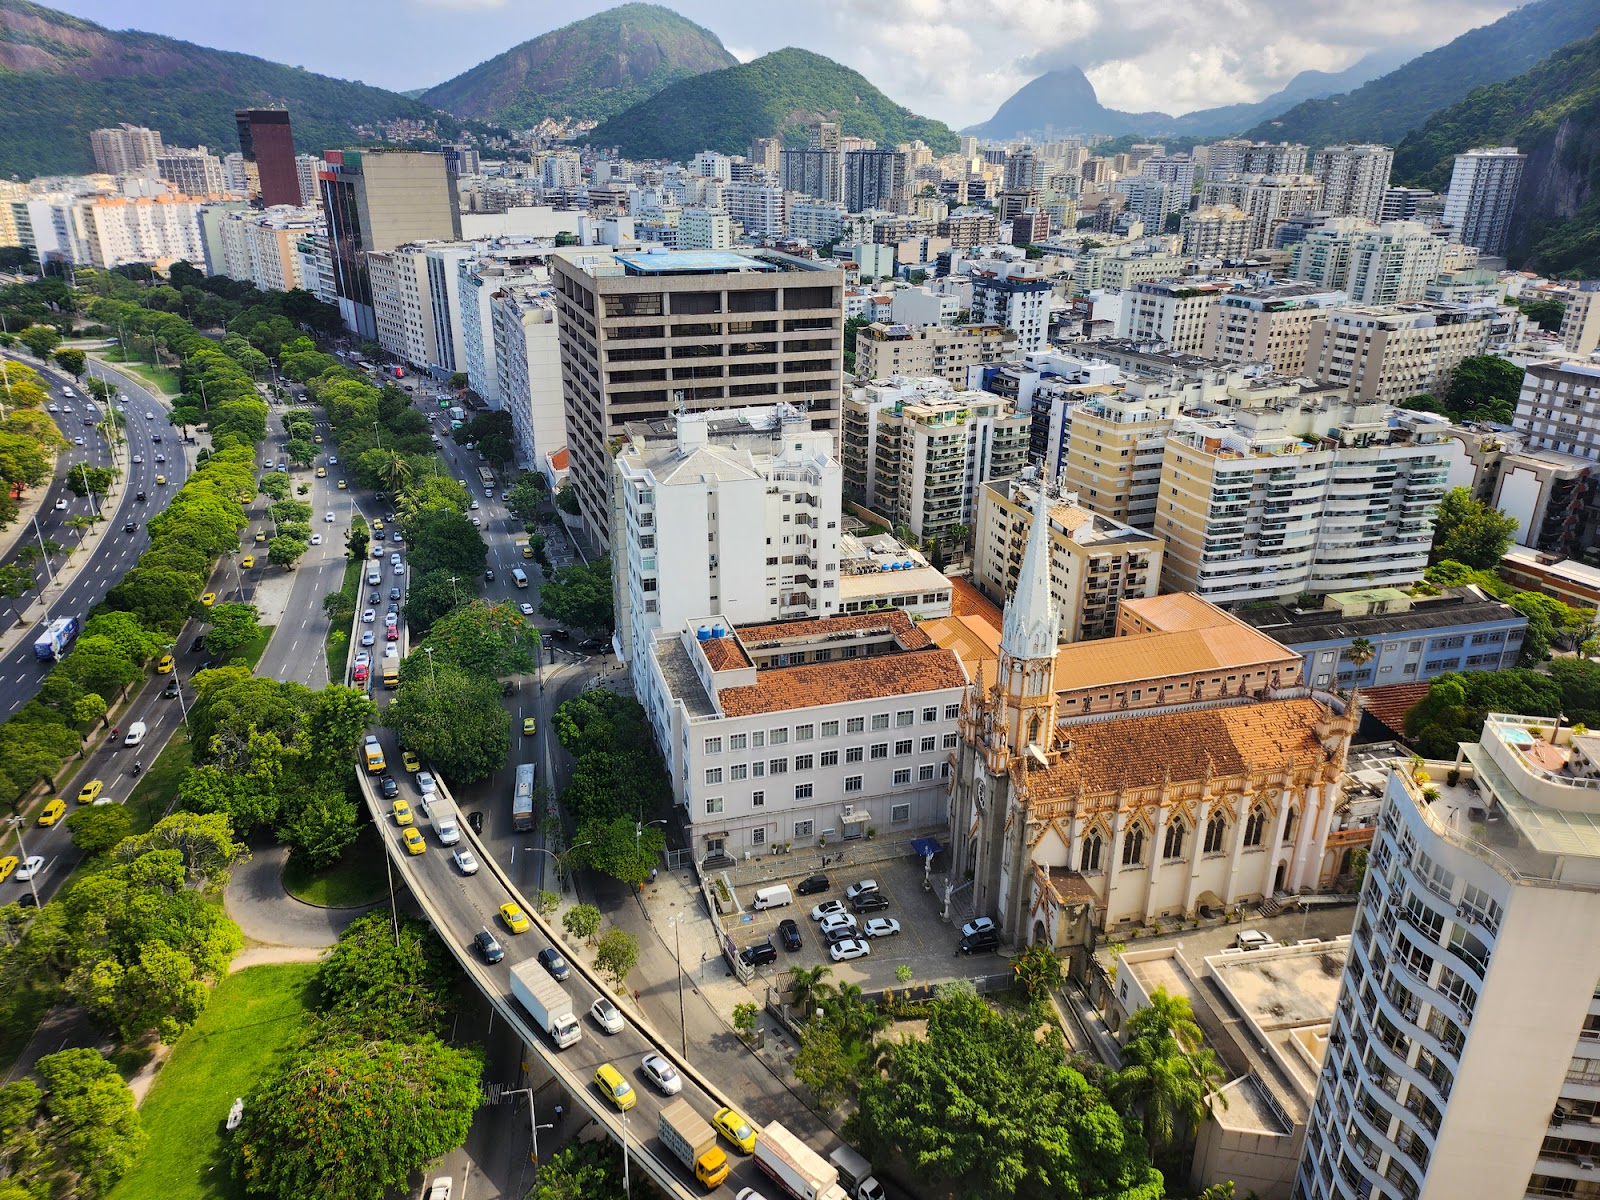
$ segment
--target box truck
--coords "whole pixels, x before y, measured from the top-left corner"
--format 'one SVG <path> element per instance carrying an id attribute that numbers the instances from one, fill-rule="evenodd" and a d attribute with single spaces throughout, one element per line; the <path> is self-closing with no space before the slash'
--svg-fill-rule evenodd
<path id="1" fill-rule="evenodd" d="M 511 968 L 511 993 L 532 1016 L 536 1024 L 549 1035 L 558 1048 L 568 1048 L 581 1038 L 581 1028 L 573 1013 L 570 1001 L 564 990 L 535 959 L 529 959 Z"/>
<path id="2" fill-rule="evenodd" d="M 41 636 L 34 642 L 33 651 L 37 659 L 44 661 L 53 661 L 62 658 L 72 646 L 81 630 L 81 619 L 76 616 L 68 616 L 53 620 L 44 629 Z"/>
<path id="3" fill-rule="evenodd" d="M 796 1200 L 847 1200 L 843 1189 L 838 1186 L 838 1170 L 803 1142 L 800 1138 L 775 1122 L 764 1127 L 753 1154 L 756 1166 L 773 1180 L 784 1193 Z"/>
<path id="4" fill-rule="evenodd" d="M 687 1101 L 680 1098 L 662 1110 L 659 1119 L 658 1132 L 662 1143 L 708 1188 L 718 1187 L 728 1175 L 730 1167 L 726 1154 L 718 1145 L 716 1135 L 710 1124 L 698 1115 Z"/>
<path id="5" fill-rule="evenodd" d="M 841 1146 L 829 1155 L 829 1161 L 837 1169 L 840 1184 L 853 1200 L 885 1200 L 885 1190 L 872 1174 L 871 1165 L 866 1158 L 849 1146 Z"/>

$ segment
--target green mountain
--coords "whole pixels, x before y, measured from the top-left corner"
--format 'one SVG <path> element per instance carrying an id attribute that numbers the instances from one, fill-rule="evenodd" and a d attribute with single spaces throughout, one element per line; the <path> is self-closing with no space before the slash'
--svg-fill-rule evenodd
<path id="1" fill-rule="evenodd" d="M 454 133 L 459 123 L 424 104 L 389 91 L 157 35 L 112 30 L 24 0 L 0 0 L 0 177 L 92 171 L 90 130 L 127 121 L 160 129 L 169 144 L 204 144 L 225 154 L 239 148 L 233 112 L 244 107 L 281 105 L 290 108 L 297 147 L 308 154 L 357 143 L 356 126 L 403 118 L 442 118 L 440 133 Z"/>
<path id="2" fill-rule="evenodd" d="M 1478 145 L 1515 145 L 1528 155 L 1514 216 L 1509 256 L 1513 263 L 1565 277 L 1600 275 L 1600 33 L 1564 47 L 1527 72 L 1505 82 L 1476 89 L 1463 100 L 1434 114 L 1423 127 L 1410 133 L 1396 150 L 1395 179 L 1440 190 L 1448 185 L 1455 154 Z"/>
<path id="3" fill-rule="evenodd" d="M 1255 138 L 1304 142 L 1316 147 L 1346 141 L 1397 143 L 1407 132 L 1422 125 L 1431 114 L 1463 98 L 1472 88 L 1504 81 L 1524 71 L 1568 43 L 1590 36 L 1600 24 L 1600 0 L 1535 0 L 1489 25 L 1477 28 L 1344 95 L 1303 102 L 1273 120 L 1259 124 L 1244 136 Z"/>
<path id="4" fill-rule="evenodd" d="M 686 160 L 705 148 L 727 153 L 746 153 L 753 137 L 776 136 L 798 139 L 807 125 L 823 120 L 840 122 L 844 134 L 872 138 L 885 147 L 919 138 L 940 153 L 958 150 L 957 135 L 944 123 L 919 116 L 888 99 L 859 73 L 811 51 L 786 48 L 734 67 L 682 81 L 601 124 L 588 138 L 593 145 L 616 146 L 628 157 Z"/>
<path id="5" fill-rule="evenodd" d="M 714 33 L 691 22 L 670 9 L 652 4 L 630 3 L 597 14 L 525 42 L 424 93 L 425 102 L 458 115 L 494 121 L 516 127 L 530 127 L 546 117 L 603 120 L 645 100 L 678 81 L 738 65 Z"/>

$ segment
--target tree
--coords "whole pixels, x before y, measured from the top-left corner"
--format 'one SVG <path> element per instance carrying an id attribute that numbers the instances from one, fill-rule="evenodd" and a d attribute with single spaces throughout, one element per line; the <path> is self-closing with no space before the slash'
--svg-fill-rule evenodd
<path id="1" fill-rule="evenodd" d="M 610 557 L 603 557 L 587 564 L 577 564 L 559 571 L 540 588 L 540 611 L 544 616 L 567 625 L 577 626 L 595 634 L 609 635 L 614 627 L 614 615 Z"/>
<path id="2" fill-rule="evenodd" d="M 852 1073 L 852 1064 L 838 1032 L 830 1026 L 805 1031 L 793 1064 L 796 1077 L 811 1091 L 817 1108 L 824 1110 L 833 1109 L 846 1094 Z"/>
<path id="3" fill-rule="evenodd" d="M 491 604 L 473 599 L 443 615 L 432 624 L 425 643 L 434 649 L 436 662 L 451 662 L 471 675 L 495 677 L 534 671 L 537 666 L 537 630 L 509 603 Z"/>
<path id="4" fill-rule="evenodd" d="M 31 325 L 18 334 L 18 339 L 38 358 L 42 360 L 47 359 L 61 342 L 61 335 L 54 327 L 45 325 Z"/>
<path id="5" fill-rule="evenodd" d="M 206 649 L 213 655 L 228 656 L 261 636 L 262 628 L 259 622 L 259 613 L 254 605 L 239 603 L 218 603 L 207 609 L 202 608 L 199 615 L 211 625 L 206 635 Z"/>
<path id="6" fill-rule="evenodd" d="M 427 758 L 449 778 L 466 785 L 487 777 L 504 763 L 511 746 L 511 715 L 501 706 L 498 684 L 491 678 L 475 678 L 451 664 L 416 662 L 424 656 L 412 656 L 403 667 L 400 687 L 384 713 L 385 724 L 395 729 L 402 744 Z"/>
<path id="7" fill-rule="evenodd" d="M 268 561 L 273 565 L 292 570 L 309 547 L 306 541 L 285 535 L 272 538 L 268 545 Z"/>
<path id="8" fill-rule="evenodd" d="M 543 475 L 536 472 L 527 472 L 520 476 L 513 486 L 505 491 L 502 498 L 509 511 L 521 521 L 530 522 L 537 516 L 547 498 L 547 483 Z"/>
<path id="9" fill-rule="evenodd" d="M 1370 639 L 1363 637 L 1353 638 L 1350 645 L 1345 652 L 1344 657 L 1358 669 L 1373 659 L 1377 652 Z"/>
<path id="10" fill-rule="evenodd" d="M 1167 996 L 1165 989 L 1157 988 L 1148 1010 L 1141 1010 L 1123 1049 L 1124 1067 L 1112 1077 L 1111 1090 L 1128 1116 L 1138 1115 L 1153 1153 L 1161 1156 L 1176 1149 L 1207 1115 L 1206 1099 L 1225 1076 L 1213 1052 L 1203 1046 L 1187 999 Z"/>
<path id="11" fill-rule="evenodd" d="M 756 1033 L 760 1010 L 756 1004 L 742 1001 L 734 1006 L 732 1017 L 733 1028 L 747 1044 L 753 1041 Z"/>
<path id="12" fill-rule="evenodd" d="M 620 1147 L 608 1140 L 574 1141 L 554 1154 L 540 1166 L 537 1183 L 527 1200 L 594 1200 L 624 1195 L 624 1181 Z"/>
<path id="13" fill-rule="evenodd" d="M 284 449 L 286 455 L 292 462 L 301 467 L 308 466 L 315 460 L 318 451 L 314 442 L 298 438 L 292 438 L 286 442 Z"/>
<path id="14" fill-rule="evenodd" d="M 1524 374 L 1521 367 L 1497 355 L 1479 355 L 1464 358 L 1451 373 L 1443 399 L 1449 414 L 1459 420 L 1485 420 L 1509 424 L 1514 413 Z"/>
<path id="15" fill-rule="evenodd" d="M 580 516 L 580 505 L 575 490 L 571 484 L 567 483 L 558 488 L 555 494 L 554 503 L 560 511 L 574 517 Z"/>
<path id="16" fill-rule="evenodd" d="M 117 845 L 117 858 L 129 863 L 152 851 L 172 851 L 177 853 L 187 882 L 191 884 L 207 883 L 216 886 L 226 884 L 233 866 L 248 855 L 245 845 L 235 838 L 232 824 L 225 815 L 179 812 L 163 818 L 148 832 Z"/>
<path id="17" fill-rule="evenodd" d="M 131 816 L 125 806 L 112 804 L 83 807 L 67 816 L 66 825 L 71 831 L 73 844 L 87 855 L 103 854 L 127 837 L 132 825 Z"/>
<path id="18" fill-rule="evenodd" d="M 1043 942 L 1033 942 L 1012 963 L 1013 974 L 1026 993 L 1030 1001 L 1042 1000 L 1061 984 L 1064 978 L 1064 970 L 1060 959 L 1049 945 Z"/>
<path id="19" fill-rule="evenodd" d="M 262 476 L 259 486 L 260 492 L 275 502 L 286 501 L 291 488 L 291 482 L 285 474 L 275 472 Z M 309 515 L 309 506 L 306 506 L 306 514 Z"/>
<path id="20" fill-rule="evenodd" d="M 800 1012 L 809 1017 L 814 1007 L 815 1001 L 828 987 L 824 980 L 832 973 L 832 968 L 824 964 L 810 968 L 795 966 L 790 968 L 792 1003 Z"/>
<path id="21" fill-rule="evenodd" d="M 638 888 L 648 877 L 651 868 L 659 862 L 665 849 L 666 839 L 661 830 L 655 827 L 640 828 L 632 817 L 622 816 L 606 821 L 591 819 L 580 826 L 577 836 L 579 847 L 572 852 L 575 856 L 582 853 L 584 864 Z"/>
<path id="22" fill-rule="evenodd" d="M 624 930 L 614 927 L 599 938 L 595 956 L 596 967 L 610 979 L 615 990 L 620 991 L 627 977 L 638 963 L 639 945 L 636 938 Z"/>
<path id="23" fill-rule="evenodd" d="M 70 1193 L 84 1198 L 102 1195 L 126 1173 L 147 1141 L 131 1094 L 112 1063 L 95 1049 L 74 1048 L 40 1058 L 34 1068 L 44 1084 L 42 1111 L 48 1119 L 46 1136 L 58 1161 L 78 1178 Z"/>
<path id="24" fill-rule="evenodd" d="M 599 909 L 591 905 L 580 904 L 572 907 L 562 917 L 562 925 L 572 937 L 582 939 L 592 944 L 602 918 Z"/>
<path id="25" fill-rule="evenodd" d="M 1430 561 L 1451 560 L 1481 570 L 1497 569 L 1517 530 L 1518 521 L 1473 498 L 1468 488 L 1458 487 L 1447 492 L 1442 501 L 1436 519 Z"/>
<path id="26" fill-rule="evenodd" d="M 388 911 L 376 911 L 358 919 L 348 927 L 318 969 L 316 977 L 319 992 L 318 1009 L 365 1038 L 404 1038 L 437 1027 L 447 1009 L 456 972 L 439 940 L 427 923 L 406 916 L 393 926 Z"/>
<path id="27" fill-rule="evenodd" d="M 464 1142 L 482 1098 L 479 1083 L 484 1061 L 478 1049 L 452 1049 L 430 1036 L 406 1042 L 345 1040 L 305 1044 L 281 1058 L 273 1072 L 250 1093 L 234 1143 L 237 1169 L 247 1192 L 290 1200 L 382 1200 L 388 1190 L 406 1191 L 409 1175 Z"/>
<path id="28" fill-rule="evenodd" d="M 447 383 L 448 387 L 458 393 L 462 392 L 470 386 L 470 380 L 468 374 L 464 372 L 454 372 L 449 377 Z"/>
<path id="29" fill-rule="evenodd" d="M 118 473 L 115 468 L 87 466 L 78 463 L 65 473 L 64 483 L 67 489 L 80 498 L 92 494 L 102 496 L 106 494 Z"/>
<path id="30" fill-rule="evenodd" d="M 86 355 L 82 350 L 74 348 L 63 348 L 55 351 L 53 356 L 56 364 L 73 377 L 75 381 L 81 379 L 86 365 Z"/>
<path id="31" fill-rule="evenodd" d="M 0 599 L 6 600 L 14 618 L 18 616 L 15 601 L 32 588 L 34 584 L 34 573 L 29 567 L 18 564 L 0 565 Z"/>
<path id="32" fill-rule="evenodd" d="M 314 870 L 324 870 L 333 866 L 359 836 L 362 815 L 344 788 L 337 783 L 322 781 L 296 789 L 290 798 L 280 799 L 279 825 L 276 832 L 279 840 L 290 847 L 291 859 Z"/>
<path id="33" fill-rule="evenodd" d="M 487 547 L 478 531 L 460 510 L 428 509 L 407 517 L 404 522 L 405 532 L 410 548 L 411 570 L 419 572 L 445 570 L 458 575 L 481 577 L 488 558 Z"/>

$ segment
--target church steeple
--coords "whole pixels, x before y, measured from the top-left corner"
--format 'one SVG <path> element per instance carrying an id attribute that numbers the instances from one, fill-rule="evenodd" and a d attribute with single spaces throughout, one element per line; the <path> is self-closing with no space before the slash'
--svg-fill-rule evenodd
<path id="1" fill-rule="evenodd" d="M 1004 612 L 1001 650 L 1014 660 L 1053 658 L 1059 633 L 1060 620 L 1051 595 L 1049 504 L 1045 486 L 1042 480 L 1037 486 L 1031 529 L 1016 588 Z"/>
<path id="2" fill-rule="evenodd" d="M 1042 481 L 1034 501 L 1032 525 L 1016 588 L 1005 609 L 999 657 L 993 731 L 984 751 L 991 772 L 1005 774 L 1014 758 L 1032 744 L 1048 755 L 1054 743 L 1056 718 L 1055 661 L 1060 620 L 1051 595 L 1049 501 Z"/>

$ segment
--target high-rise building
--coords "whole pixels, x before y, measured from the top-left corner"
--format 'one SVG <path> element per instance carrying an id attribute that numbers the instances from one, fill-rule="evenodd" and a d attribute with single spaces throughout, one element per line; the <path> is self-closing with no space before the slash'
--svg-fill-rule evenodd
<path id="1" fill-rule="evenodd" d="M 809 134 L 809 148 L 841 153 L 843 148 L 841 126 L 835 122 L 820 122 L 810 127 Z"/>
<path id="2" fill-rule="evenodd" d="M 1571 354 L 1590 355 L 1600 344 L 1600 289 L 1591 286 L 1575 291 L 1566 298 L 1560 331 L 1564 349 Z"/>
<path id="3" fill-rule="evenodd" d="M 1272 247 L 1275 230 L 1293 215 L 1320 208 L 1322 186 L 1313 176 L 1301 174 L 1280 175 L 1238 174 L 1220 178 L 1208 178 L 1203 189 L 1203 204 L 1207 206 L 1230 205 L 1247 213 L 1252 221 L 1250 250 Z"/>
<path id="4" fill-rule="evenodd" d="M 1006 190 L 1043 190 L 1045 183 L 1045 162 L 1033 146 L 1025 145 L 1009 151 L 1004 164 L 1003 185 Z"/>
<path id="5" fill-rule="evenodd" d="M 199 213 L 204 201 L 187 197 L 163 195 L 154 197 L 132 198 L 98 196 L 77 200 L 63 207 L 73 227 L 68 251 L 73 261 L 104 269 L 135 262 L 149 263 L 162 270 L 178 259 L 196 263 L 204 261 L 205 250 L 201 239 Z"/>
<path id="6" fill-rule="evenodd" d="M 226 180 L 221 160 L 202 145 L 196 149 L 165 147 L 155 160 L 157 176 L 169 183 L 180 194 L 193 197 L 203 197 L 222 194 L 227 191 Z"/>
<path id="7" fill-rule="evenodd" d="M 154 166 L 158 157 L 163 153 L 162 134 L 157 130 L 124 123 L 115 128 L 95 129 L 89 134 L 97 172 L 119 175 L 135 173 L 142 168 Z"/>
<path id="8" fill-rule="evenodd" d="M 377 341 L 378 329 L 367 254 L 386 252 L 412 241 L 459 241 L 461 230 L 455 182 L 447 173 L 443 154 L 385 149 L 381 151 L 328 151 L 319 177 L 339 306 L 347 328 L 365 338 Z"/>
<path id="9" fill-rule="evenodd" d="M 757 137 L 752 140 L 749 156 L 750 162 L 761 169 L 775 174 L 779 170 L 782 139 L 775 137 Z"/>
<path id="10" fill-rule="evenodd" d="M 720 251 L 560 255 L 553 262 L 560 329 L 571 476 L 585 526 L 602 545 L 611 541 L 610 443 L 630 421 L 665 417 L 668 413 L 714 411 L 783 401 L 807 410 L 810 427 L 836 434 L 842 383 L 843 273 L 832 265 L 761 250 L 739 253 Z"/>
<path id="11" fill-rule="evenodd" d="M 677 250 L 716 250 L 725 249 L 732 245 L 733 238 L 729 216 L 725 212 L 699 207 L 683 208 L 679 220 Z"/>
<path id="12" fill-rule="evenodd" d="M 787 231 L 786 195 L 781 187 L 753 181 L 737 182 L 728 185 L 724 192 L 723 205 L 730 220 L 739 224 L 747 235 L 756 238 L 776 238 L 784 236 Z"/>
<path id="13" fill-rule="evenodd" d="M 1438 395 L 1461 359 L 1487 352 L 1499 314 L 1496 309 L 1418 302 L 1392 306 L 1343 307 L 1322 310 L 1313 319 L 1308 336 L 1307 371 L 1312 377 L 1350 389 L 1352 401 L 1402 405 L 1421 394 Z"/>
<path id="14" fill-rule="evenodd" d="M 966 387 L 970 368 L 1002 361 L 1018 352 L 1017 334 L 995 324 L 954 326 L 934 325 L 915 327 L 909 325 L 874 323 L 857 331 L 856 375 L 863 379 L 886 379 L 898 376 L 920 378 L 939 376 L 953 386 Z"/>
<path id="15" fill-rule="evenodd" d="M 1174 199 L 1171 211 L 1182 211 L 1187 209 L 1194 190 L 1195 174 L 1195 162 L 1189 155 L 1182 154 L 1172 155 L 1159 154 L 1142 159 L 1139 166 L 1140 177 L 1158 180 L 1169 185 Z"/>
<path id="16" fill-rule="evenodd" d="M 1427 285 L 1440 274 L 1447 242 L 1418 222 L 1387 222 L 1380 226 L 1359 218 L 1341 217 L 1321 222 L 1292 248 L 1290 276 L 1346 293 L 1351 301 L 1362 304 L 1392 304 L 1423 299 Z"/>
<path id="17" fill-rule="evenodd" d="M 259 198 L 264 207 L 284 205 L 298 207 L 301 202 L 300 184 L 289 113 L 282 109 L 252 109 L 236 111 L 235 115 L 242 155 L 259 182 Z"/>
<path id="18" fill-rule="evenodd" d="M 1558 718 L 1491 712 L 1476 743 L 1463 743 L 1448 760 L 1391 768 L 1376 828 L 1293 1193 L 1297 1200 L 1339 1200 L 1352 1196 L 1455 1197 L 1583 1196 L 1596 1169 L 1590 1134 L 1596 1103 L 1592 1081 L 1600 1076 L 1595 1037 L 1600 941 L 1582 934 L 1600 920 L 1600 851 L 1591 816 L 1600 761 L 1600 739 Z"/>
<path id="19" fill-rule="evenodd" d="M 1159 234 L 1164 232 L 1168 215 L 1176 210 L 1178 199 L 1173 185 L 1154 178 L 1142 176 L 1131 176 L 1119 180 L 1111 185 L 1114 193 L 1126 198 L 1125 213 L 1141 222 L 1147 234 Z"/>
<path id="20" fill-rule="evenodd" d="M 1600 460 L 1600 416 L 1595 410 L 1600 398 L 1600 363 L 1558 360 L 1530 363 L 1525 369 L 1512 426 L 1524 435 L 1529 450 L 1546 450 L 1595 462 Z"/>
<path id="21" fill-rule="evenodd" d="M 1326 146 L 1313 155 L 1311 173 L 1323 186 L 1322 207 L 1340 216 L 1353 216 L 1373 220 L 1380 219 L 1385 194 L 1388 188 L 1393 159 L 1392 147 L 1371 144 Z"/>
<path id="22" fill-rule="evenodd" d="M 501 407 L 511 415 L 517 462 L 536 470 L 543 460 L 559 452 L 567 443 L 562 386 L 558 324 L 553 294 L 548 287 L 515 287 L 496 290 L 491 299 L 494 348 Z"/>
<path id="23" fill-rule="evenodd" d="M 1234 363 L 1264 363 L 1281 376 L 1300 377 L 1307 374 L 1307 356 L 1312 320 L 1322 309 L 1344 305 L 1349 299 L 1342 291 L 1325 289 L 1310 283 L 1294 281 L 1231 291 L 1220 297 L 1209 313 L 1210 323 L 1199 354 L 1216 360 Z"/>
<path id="24" fill-rule="evenodd" d="M 301 154 L 295 156 L 295 163 L 297 180 L 300 191 L 302 205 L 315 205 L 320 202 L 318 182 L 318 173 L 321 169 L 322 159 L 315 155 Z"/>
<path id="25" fill-rule="evenodd" d="M 1041 350 L 1048 344 L 1051 280 L 1043 275 L 1036 262 L 976 264 L 970 273 L 973 286 L 973 297 L 970 312 L 974 323 L 998 325 L 1017 334 L 1017 351 L 1024 353 Z"/>
<path id="26" fill-rule="evenodd" d="M 996 243 L 999 239 L 999 219 L 994 213 L 978 211 L 959 211 L 952 213 L 937 224 L 937 236 L 949 239 L 954 249 L 961 250 Z"/>
<path id="27" fill-rule="evenodd" d="M 1474 148 L 1456 157 L 1444 211 L 1444 222 L 1450 229 L 1455 240 L 1477 248 L 1484 256 L 1498 256 L 1504 253 L 1519 186 L 1527 158 L 1514 147 Z"/>
<path id="28" fill-rule="evenodd" d="M 861 212 L 875 208 L 888 208 L 905 186 L 904 156 L 892 150 L 859 150 L 844 154 L 844 204 L 850 212 Z"/>
<path id="29" fill-rule="evenodd" d="M 1250 244 L 1254 234 L 1254 223 L 1249 214 L 1231 205 L 1202 207 L 1183 213 L 1181 227 L 1184 258 L 1203 258 L 1236 259 L 1245 257 L 1252 248 Z"/>
<path id="30" fill-rule="evenodd" d="M 1158 342 L 1169 353 L 1196 354 L 1203 352 L 1211 325 L 1211 314 L 1219 299 L 1230 290 L 1227 283 L 1168 279 L 1140 282 L 1120 294 L 1121 303 L 1117 323 L 1117 334 L 1140 343 Z"/>
<path id="31" fill-rule="evenodd" d="M 1380 220 L 1422 220 L 1422 207 L 1429 202 L 1438 202 L 1437 194 L 1426 189 L 1405 187 L 1390 187 L 1385 189 L 1380 208 Z"/>
<path id="32" fill-rule="evenodd" d="M 319 230 L 320 223 L 316 209 L 280 207 L 265 211 L 240 207 L 222 216 L 219 229 L 223 257 L 214 272 L 253 284 L 262 290 L 286 291 L 306 286 L 299 248 L 301 240 Z"/>
<path id="33" fill-rule="evenodd" d="M 780 154 L 781 185 L 785 190 L 797 192 L 827 202 L 840 202 L 843 198 L 843 163 L 840 151 L 825 149 L 784 150 Z"/>

